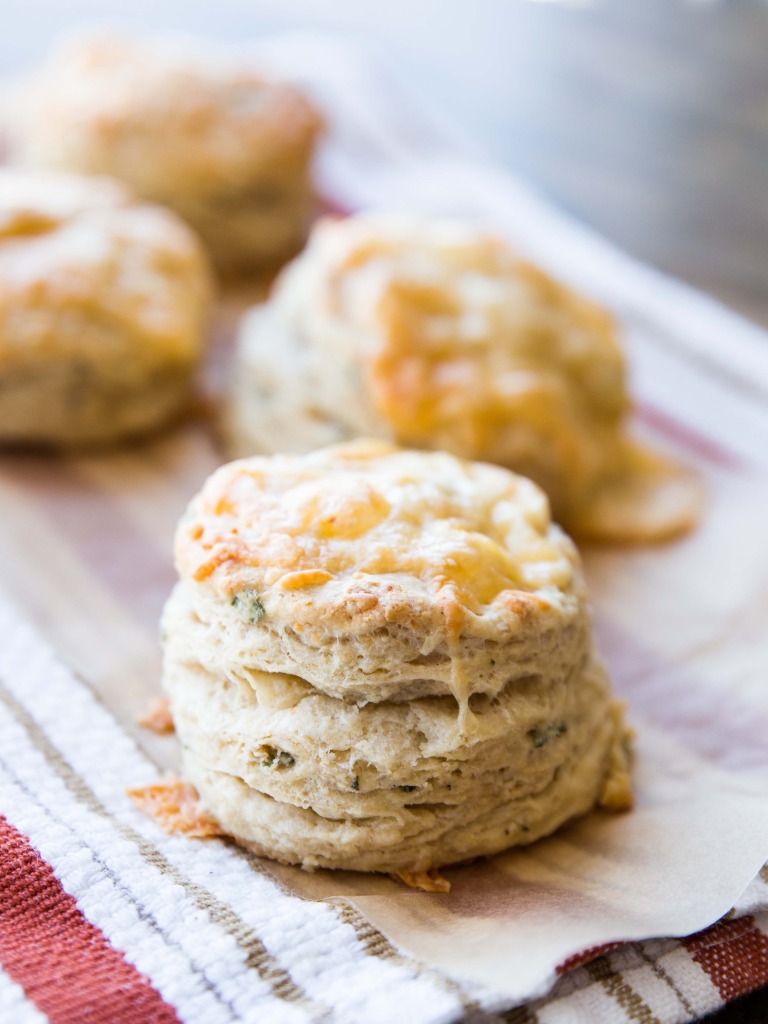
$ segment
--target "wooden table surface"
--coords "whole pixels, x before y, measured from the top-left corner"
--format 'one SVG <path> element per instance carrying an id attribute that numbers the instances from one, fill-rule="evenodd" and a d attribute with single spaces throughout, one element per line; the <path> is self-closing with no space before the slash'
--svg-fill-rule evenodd
<path id="1" fill-rule="evenodd" d="M 522 0 L 422 0 L 391 0 L 385 5 L 346 0 L 284 0 L 150 3 L 146 0 L 27 0 L 6 18 L 0 42 L 0 74 L 15 72 L 37 61 L 55 36 L 78 25 L 110 22 L 141 30 L 181 30 L 224 39 L 245 38 L 276 29 L 320 27 L 345 30 L 372 48 L 406 83 L 452 117 L 509 167 L 522 174 L 563 206 L 635 255 L 717 296 L 736 309 L 768 326 L 768 4 L 762 0 L 606 0 L 594 3 L 527 3 Z M 768 992 L 762 991 L 707 1019 L 718 1024 L 764 1024 L 768 1019 Z"/>

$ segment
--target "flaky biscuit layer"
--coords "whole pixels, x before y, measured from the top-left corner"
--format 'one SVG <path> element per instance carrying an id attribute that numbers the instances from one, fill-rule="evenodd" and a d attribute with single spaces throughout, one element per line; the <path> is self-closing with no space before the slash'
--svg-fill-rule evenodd
<path id="1" fill-rule="evenodd" d="M 534 841 L 597 804 L 616 811 L 631 806 L 625 731 L 620 707 L 612 701 L 605 671 L 591 654 L 572 666 L 566 675 L 515 675 L 496 697 L 474 695 L 464 716 L 451 696 L 392 699 L 373 703 L 330 697 L 301 678 L 237 665 L 218 675 L 206 669 L 204 638 L 194 615 L 177 610 L 166 617 L 164 687 L 170 698 L 185 774 L 222 830 L 259 853 L 308 868 L 327 867 L 383 872 L 422 871 Z"/>

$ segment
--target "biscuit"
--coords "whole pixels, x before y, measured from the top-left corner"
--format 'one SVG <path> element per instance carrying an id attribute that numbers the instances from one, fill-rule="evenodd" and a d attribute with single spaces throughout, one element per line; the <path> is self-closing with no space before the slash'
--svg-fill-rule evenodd
<path id="1" fill-rule="evenodd" d="M 617 810 L 631 805 L 624 721 L 593 645 L 579 558 L 571 541 L 551 522 L 546 497 L 535 484 L 502 468 L 459 460 L 448 454 L 410 451 L 377 441 L 360 441 L 307 454 L 255 457 L 226 465 L 210 477 L 177 528 L 176 560 L 180 578 L 163 615 L 164 684 L 182 749 L 184 775 L 200 794 L 202 811 L 216 819 L 221 829 L 257 853 L 310 869 L 323 867 L 417 875 L 449 864 L 531 842 L 598 804 Z"/>
<path id="2" fill-rule="evenodd" d="M 198 232 L 219 269 L 230 271 L 273 262 L 297 251 L 303 242 L 314 207 L 310 178 L 310 162 L 321 126 L 321 118 L 306 98 L 292 87 L 262 77 L 248 65 L 180 47 L 114 37 L 96 37 L 74 41 L 55 52 L 47 66 L 16 89 L 8 120 L 13 159 L 34 166 L 119 177 L 137 196 L 171 207 Z"/>
<path id="3" fill-rule="evenodd" d="M 171 213 L 160 208 L 134 203 L 122 186 L 112 180 L 55 173 L 4 170 L 0 172 L 0 440 L 3 444 L 81 445 L 109 443 L 155 430 L 177 417 L 189 401 L 199 359 L 210 294 L 209 272 L 202 248 L 187 227 Z"/>
<path id="4" fill-rule="evenodd" d="M 569 290 L 514 253 L 507 244 L 472 227 L 447 221 L 417 221 L 366 215 L 318 224 L 306 250 L 283 274 L 269 302 L 246 317 L 241 328 L 232 397 L 225 427 L 233 455 L 289 449 L 299 452 L 359 436 L 374 436 L 417 447 L 448 450 L 462 457 L 495 462 L 531 477 L 548 492 L 556 517 L 576 533 L 605 539 L 652 540 L 683 532 L 694 524 L 701 498 L 690 474 L 665 462 L 644 460 L 626 432 L 630 407 L 625 362 L 611 317 L 602 309 Z"/>

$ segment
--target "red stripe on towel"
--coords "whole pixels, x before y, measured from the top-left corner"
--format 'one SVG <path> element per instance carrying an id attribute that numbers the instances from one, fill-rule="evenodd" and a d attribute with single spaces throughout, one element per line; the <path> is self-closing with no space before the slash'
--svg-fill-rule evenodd
<path id="1" fill-rule="evenodd" d="M 707 930 L 684 939 L 683 943 L 695 962 L 699 964 L 714 984 L 723 1000 L 727 1001 L 768 983 L 768 937 L 755 926 L 753 917 L 747 916 L 733 920 L 720 922 Z"/>
<path id="2" fill-rule="evenodd" d="M 644 401 L 637 405 L 636 412 L 639 419 L 663 435 L 687 448 L 697 455 L 714 464 L 730 470 L 744 470 L 748 468 L 745 460 L 712 437 L 706 436 L 690 425 L 681 421 L 666 410 Z"/>
<path id="3" fill-rule="evenodd" d="M 179 1024 L 175 1010 L 164 1001 L 148 980 L 126 961 L 122 953 L 111 946 L 101 931 L 85 919 L 73 897 L 65 892 L 50 867 L 33 848 L 27 839 L 0 815 L 0 962 L 8 975 L 25 990 L 27 997 L 55 1024 Z"/>

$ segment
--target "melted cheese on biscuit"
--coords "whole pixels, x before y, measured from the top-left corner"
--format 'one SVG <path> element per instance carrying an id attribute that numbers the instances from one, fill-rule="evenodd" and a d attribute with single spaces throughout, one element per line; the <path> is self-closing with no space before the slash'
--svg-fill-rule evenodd
<path id="1" fill-rule="evenodd" d="M 209 479 L 177 534 L 177 560 L 182 577 L 211 581 L 223 592 L 233 593 L 247 580 L 249 584 L 293 593 L 339 581 L 361 581 L 374 577 L 400 583 L 433 595 L 444 609 L 450 634 L 452 616 L 460 616 L 462 607 L 476 613 L 495 601 L 504 601 L 522 592 L 546 607 L 548 596 L 570 586 L 575 556 L 571 543 L 551 525 L 546 497 L 532 482 L 497 467 L 468 463 L 446 454 L 405 451 L 380 442 L 355 442 L 303 456 L 256 457 L 226 465 Z"/>
<path id="2" fill-rule="evenodd" d="M 368 400 L 394 440 L 407 446 L 445 449 L 466 458 L 492 461 L 526 473 L 545 486 L 559 513 L 589 493 L 621 461 L 622 421 L 629 406 L 624 360 L 610 315 L 520 258 L 506 243 L 471 227 L 450 222 L 415 222 L 369 216 L 320 225 L 304 258 L 308 266 L 301 280 L 315 291 L 302 328 L 332 361 L 357 360 Z"/>
<path id="3" fill-rule="evenodd" d="M 114 335 L 130 340 L 132 358 L 125 371 L 129 377 L 144 360 L 178 360 L 185 363 L 197 358 L 210 285 L 207 263 L 197 239 L 175 215 L 159 207 L 132 202 L 130 194 L 111 179 L 50 172 L 24 172 L 7 169 L 0 171 L 0 366 L 8 367 L 39 357 L 87 357 L 94 345 L 102 355 L 112 343 L 116 358 L 124 357 Z M 78 317 L 101 328 L 90 333 L 66 328 Z"/>

